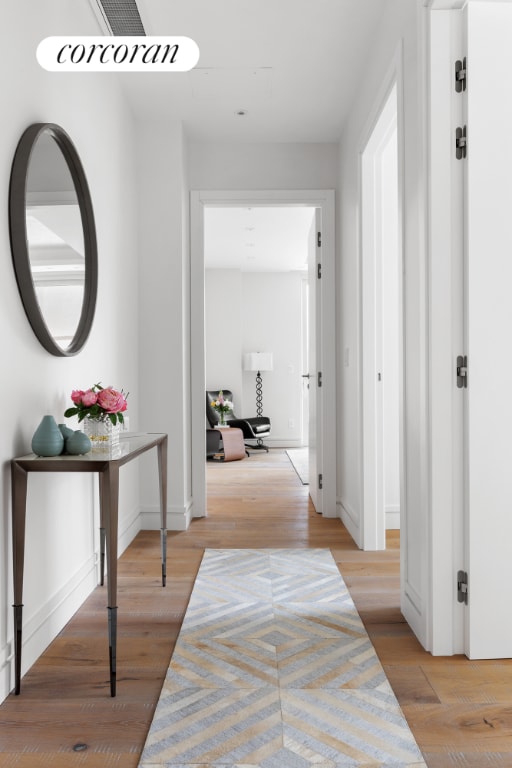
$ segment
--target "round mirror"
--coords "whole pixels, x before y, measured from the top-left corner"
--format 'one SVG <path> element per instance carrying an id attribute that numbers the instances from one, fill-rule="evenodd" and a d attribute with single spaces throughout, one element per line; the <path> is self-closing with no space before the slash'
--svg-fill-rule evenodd
<path id="1" fill-rule="evenodd" d="M 72 356 L 82 348 L 89 334 L 94 315 L 97 290 L 97 248 L 92 204 L 85 174 L 75 147 L 64 130 L 55 124 L 39 123 L 30 126 L 24 133 L 17 147 L 12 167 L 9 198 L 9 213 L 12 256 L 19 290 L 26 314 L 37 337 L 46 350 L 57 356 Z"/>

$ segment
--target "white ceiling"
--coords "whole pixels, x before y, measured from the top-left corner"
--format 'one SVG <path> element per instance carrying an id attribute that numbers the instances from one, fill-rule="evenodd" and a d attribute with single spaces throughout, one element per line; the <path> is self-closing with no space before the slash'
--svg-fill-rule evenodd
<path id="1" fill-rule="evenodd" d="M 181 35 L 191 37 L 199 45 L 200 57 L 197 68 L 187 73 L 120 74 L 123 87 L 135 113 L 151 119 L 169 118 L 182 121 L 190 141 L 287 142 L 339 142 L 342 129 L 379 28 L 388 0 L 136 0 L 147 35 Z M 206 265 L 255 271 L 300 269 L 304 266 L 306 237 L 310 222 L 307 210 L 282 209 L 209 209 L 206 221 Z"/>
<path id="2" fill-rule="evenodd" d="M 359 74 L 364 70 L 388 0 L 136 0 L 147 35 L 184 35 L 192 38 L 199 45 L 200 57 L 197 67 L 189 73 L 131 73 L 120 76 L 135 111 L 151 117 L 164 116 L 182 120 L 188 136 L 193 140 L 300 142 L 337 142 L 359 81 Z M 248 113 L 242 117 L 236 115 L 241 109 Z"/>
<path id="3" fill-rule="evenodd" d="M 248 207 L 229 208 L 205 208 L 204 230 L 205 236 L 205 269 L 215 268 L 238 269 L 245 272 L 263 271 L 267 272 L 301 270 L 307 269 L 308 243 L 308 236 L 314 217 L 314 209 L 305 207 Z"/>

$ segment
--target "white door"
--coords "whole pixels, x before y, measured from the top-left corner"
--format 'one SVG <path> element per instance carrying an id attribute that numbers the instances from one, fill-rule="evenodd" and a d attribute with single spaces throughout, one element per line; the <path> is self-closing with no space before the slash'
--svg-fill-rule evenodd
<path id="1" fill-rule="evenodd" d="M 392 494 L 396 517 L 400 515 L 399 420 L 400 405 L 399 394 L 399 304 L 399 239 L 397 133 L 397 89 L 394 85 L 381 109 L 361 156 L 361 207 L 362 211 L 361 244 L 363 439 L 363 528 L 362 545 L 365 550 L 378 550 L 386 548 L 386 478 L 388 493 Z"/>
<path id="2" fill-rule="evenodd" d="M 512 144 L 508 137 L 512 123 L 512 96 L 506 81 L 507 73 L 512 71 L 512 3 L 477 2 L 470 0 L 466 10 L 467 54 L 467 156 L 464 161 L 466 173 L 465 259 L 466 277 L 466 330 L 468 369 L 466 396 L 466 568 L 469 580 L 469 597 L 466 612 L 466 653 L 471 658 L 512 657 L 512 610 L 508 598 L 512 544 L 512 344 Z"/>
<path id="3" fill-rule="evenodd" d="M 322 439 L 319 433 L 322 423 L 322 418 L 319 409 L 321 405 L 321 398 L 318 391 L 319 375 L 319 346 L 317 342 L 321 326 L 320 298 L 318 270 L 321 263 L 319 237 L 321 231 L 320 212 L 317 208 L 308 239 L 308 358 L 307 365 L 308 369 L 309 403 L 309 431 L 308 452 L 309 474 L 309 493 L 316 511 L 321 514 L 323 499 L 319 481 L 319 469 L 322 465 L 321 457 Z"/>

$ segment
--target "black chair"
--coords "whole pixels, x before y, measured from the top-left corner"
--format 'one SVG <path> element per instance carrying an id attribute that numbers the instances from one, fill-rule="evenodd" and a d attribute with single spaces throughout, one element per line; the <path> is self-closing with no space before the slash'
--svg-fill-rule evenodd
<path id="1" fill-rule="evenodd" d="M 213 459 L 221 454 L 221 435 L 219 430 L 213 429 L 206 429 L 206 459 Z"/>
<path id="2" fill-rule="evenodd" d="M 225 421 L 229 422 L 229 426 L 241 429 L 243 434 L 244 440 L 256 441 L 256 444 L 246 444 L 246 447 L 255 450 L 264 450 L 268 452 L 269 448 L 263 444 L 263 439 L 269 436 L 271 432 L 271 423 L 269 417 L 262 417 L 238 418 L 233 411 L 225 414 Z M 206 392 L 206 411 L 207 421 L 212 429 L 220 422 L 219 414 L 211 407 L 211 402 L 217 400 L 221 390 L 226 400 L 233 402 L 232 392 L 225 389 Z"/>

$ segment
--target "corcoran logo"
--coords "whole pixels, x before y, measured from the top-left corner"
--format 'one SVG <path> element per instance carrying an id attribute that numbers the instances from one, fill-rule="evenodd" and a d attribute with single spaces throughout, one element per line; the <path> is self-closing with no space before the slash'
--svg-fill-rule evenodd
<path id="1" fill-rule="evenodd" d="M 108 37 L 98 36 L 76 37 L 53 36 L 44 39 L 38 46 L 36 55 L 39 64 L 46 70 L 55 72 L 64 71 L 107 72 L 181 72 L 191 70 L 199 61 L 199 48 L 193 40 L 187 37 L 124 36 Z"/>

